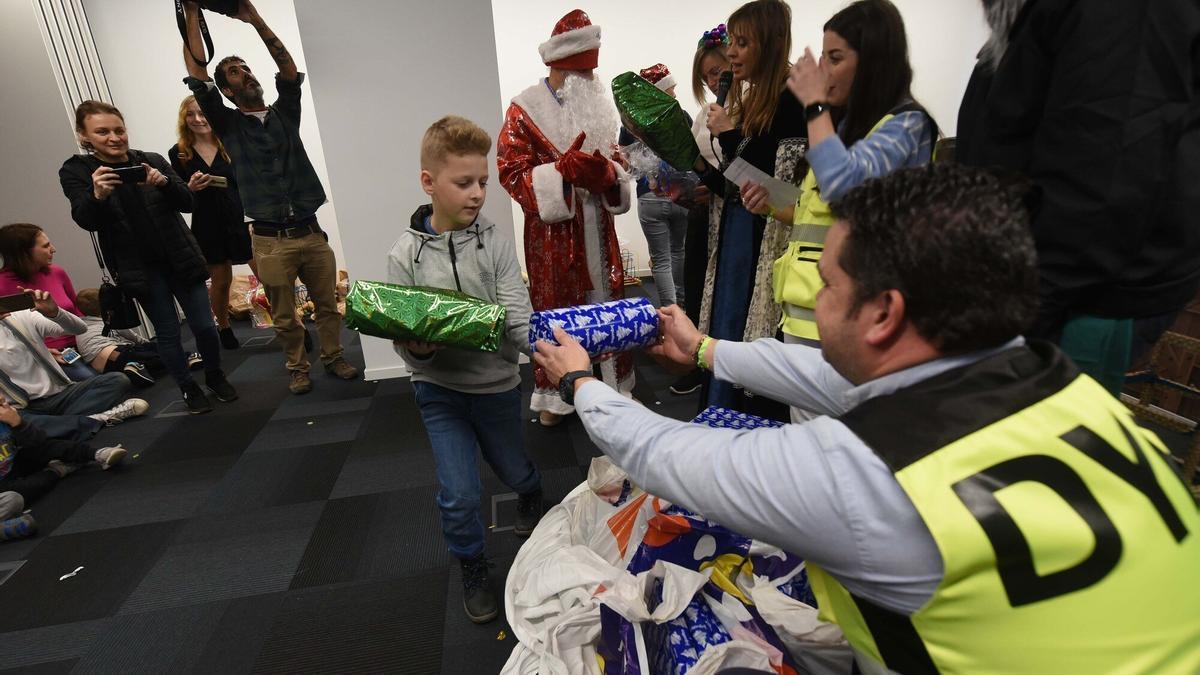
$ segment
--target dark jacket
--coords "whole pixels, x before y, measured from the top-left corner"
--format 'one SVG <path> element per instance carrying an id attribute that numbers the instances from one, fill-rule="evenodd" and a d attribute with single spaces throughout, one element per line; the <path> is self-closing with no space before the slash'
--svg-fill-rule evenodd
<path id="1" fill-rule="evenodd" d="M 1038 249 L 1042 307 L 1033 334 L 1053 337 L 1072 313 L 1118 318 L 1140 318 L 1177 311 L 1191 301 L 1200 286 L 1200 160 L 1200 4 L 1192 0 L 1111 0 L 1028 0 L 1016 16 L 994 71 L 982 62 L 973 73 L 959 113 L 957 160 L 970 165 L 1000 167 L 1029 176 L 1037 188 L 1032 227 Z"/>
<path id="2" fill-rule="evenodd" d="M 129 222 L 128 211 L 138 205 L 126 203 L 120 189 L 103 201 L 95 200 L 91 175 L 102 163 L 92 155 L 75 155 L 64 162 L 59 172 L 60 183 L 70 203 L 73 220 L 83 229 L 97 233 L 105 262 L 121 287 L 134 296 L 141 297 L 147 294 L 145 253 L 147 242 L 137 234 L 135 226 Z M 130 149 L 129 154 L 130 164 L 148 163 L 168 178 L 168 184 L 160 188 L 142 185 L 135 188 L 141 197 L 165 258 L 162 262 L 170 271 L 172 280 L 181 284 L 200 282 L 208 277 L 207 268 L 198 244 L 179 213 L 192 210 L 192 193 L 160 154 Z"/>

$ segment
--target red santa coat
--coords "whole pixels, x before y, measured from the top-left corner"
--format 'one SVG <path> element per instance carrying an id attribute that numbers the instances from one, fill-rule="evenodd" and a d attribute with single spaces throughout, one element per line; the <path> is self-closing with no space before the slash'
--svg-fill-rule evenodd
<path id="1" fill-rule="evenodd" d="M 631 181 L 623 168 L 614 163 L 619 183 L 605 195 L 595 195 L 567 184 L 554 165 L 580 132 L 569 128 L 561 107 L 544 80 L 520 93 L 509 107 L 498 139 L 497 162 L 500 182 L 525 213 L 524 241 L 532 307 L 537 311 L 623 298 L 624 274 L 612 215 L 628 212 L 631 204 Z M 564 415 L 574 410 L 560 399 L 540 368 L 535 367 L 535 389 L 531 409 Z M 601 365 L 602 376 L 611 386 L 628 393 L 633 387 L 632 356 L 625 353 Z"/>

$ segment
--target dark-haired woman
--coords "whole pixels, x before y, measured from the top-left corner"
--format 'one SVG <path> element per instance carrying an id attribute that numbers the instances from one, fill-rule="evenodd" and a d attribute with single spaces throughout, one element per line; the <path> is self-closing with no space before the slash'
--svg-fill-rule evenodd
<path id="1" fill-rule="evenodd" d="M 207 387 L 220 401 L 233 401 L 238 395 L 220 370 L 220 348 L 204 282 L 208 274 L 200 249 L 179 213 L 192 209 L 192 193 L 160 154 L 130 149 L 123 117 L 116 107 L 97 101 L 85 101 L 76 108 L 76 130 L 80 144 L 89 154 L 73 156 L 64 162 L 58 177 L 71 206 L 72 217 L 79 226 L 98 235 L 101 250 L 120 287 L 139 300 L 155 328 L 157 343 L 165 366 L 182 391 L 187 410 L 194 414 L 212 411 L 207 395 L 191 377 L 182 345 L 175 301 L 182 307 L 204 363 Z"/>
<path id="2" fill-rule="evenodd" d="M 28 289 L 44 290 L 50 293 L 58 306 L 78 316 L 83 316 L 76 306 L 76 292 L 66 270 L 52 263 L 56 250 L 44 230 L 37 225 L 26 223 L 14 223 L 0 227 L 0 256 L 3 260 L 3 265 L 0 269 L 0 295 L 13 295 Z M 75 336 L 52 336 L 45 339 L 45 344 L 53 350 L 75 346 Z"/>
<path id="3" fill-rule="evenodd" d="M 0 295 L 11 295 L 20 293 L 25 289 L 43 290 L 49 292 L 59 307 L 81 317 L 81 313 L 76 304 L 76 292 L 66 270 L 52 263 L 56 250 L 43 229 L 37 225 L 26 223 L 14 223 L 0 227 L 0 257 L 4 261 L 0 271 Z M 76 346 L 76 339 L 73 335 L 45 337 L 44 342 L 67 375 L 74 381 L 81 381 L 98 374 L 85 363 L 80 361 L 69 364 L 62 357 L 62 350 Z"/>
<path id="4" fill-rule="evenodd" d="M 775 299 L 782 304 L 784 341 L 820 344 L 814 316 L 816 294 L 823 285 L 816 269 L 827 231 L 834 221 L 828 205 L 868 179 L 884 176 L 896 170 L 928 164 L 938 129 L 929 115 L 913 98 L 905 28 L 898 9 L 888 0 L 858 0 L 833 16 L 824 26 L 823 55 L 819 65 L 808 48 L 794 66 L 787 85 L 805 107 L 810 146 L 807 157 L 810 167 L 796 208 L 775 214 L 794 223 L 787 251 L 776 261 L 774 277 Z M 764 191 L 760 186 L 747 192 L 747 204 L 754 212 L 771 213 Z"/>
<path id="5" fill-rule="evenodd" d="M 807 138 L 801 105 L 786 86 L 789 66 L 791 12 L 789 6 L 780 0 L 756 0 L 740 7 L 727 21 L 730 44 L 726 52 L 734 81 L 729 97 L 729 112 L 714 103 L 707 106 L 707 126 L 719 143 L 722 168 L 739 158 L 770 175 L 796 184 L 803 174 Z M 719 167 L 706 166 L 700 177 L 707 187 L 724 199 L 714 201 L 710 214 L 706 281 L 700 311 L 700 330 L 720 339 L 747 341 L 775 335 L 780 316 L 771 288 L 772 263 L 785 249 L 790 223 L 748 212 L 736 185 L 728 189 Z M 711 379 L 705 399 L 707 404 L 779 417 L 784 408 L 762 399 L 751 399 L 728 383 Z"/>

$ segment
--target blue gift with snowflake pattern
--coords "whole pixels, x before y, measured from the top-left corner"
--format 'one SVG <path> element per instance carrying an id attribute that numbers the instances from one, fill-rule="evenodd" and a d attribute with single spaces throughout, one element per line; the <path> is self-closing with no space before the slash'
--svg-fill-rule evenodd
<path id="1" fill-rule="evenodd" d="M 629 298 L 602 303 L 547 310 L 533 313 L 530 319 L 530 342 L 532 346 L 540 339 L 557 345 L 552 333 L 555 327 L 562 328 L 584 347 L 592 357 L 613 353 L 640 349 L 654 344 L 658 336 L 658 314 L 647 298 Z"/>
<path id="2" fill-rule="evenodd" d="M 693 418 L 692 422 L 716 428 L 749 429 L 768 427 L 781 427 L 785 424 L 779 421 L 753 415 L 715 406 L 710 406 Z"/>

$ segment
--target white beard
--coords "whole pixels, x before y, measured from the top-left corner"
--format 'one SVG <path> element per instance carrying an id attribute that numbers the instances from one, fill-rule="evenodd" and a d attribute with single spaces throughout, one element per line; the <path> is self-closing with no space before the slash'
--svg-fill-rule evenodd
<path id="1" fill-rule="evenodd" d="M 620 120 L 609 87 L 599 75 L 594 75 L 591 80 L 572 73 L 566 76 L 564 84 L 558 93 L 562 103 L 562 110 L 567 129 L 571 130 L 573 141 L 578 132 L 583 131 L 586 135 L 582 148 L 583 152 L 589 153 L 599 149 L 604 156 L 609 155 L 618 138 Z"/>

